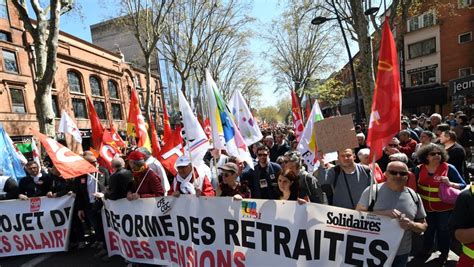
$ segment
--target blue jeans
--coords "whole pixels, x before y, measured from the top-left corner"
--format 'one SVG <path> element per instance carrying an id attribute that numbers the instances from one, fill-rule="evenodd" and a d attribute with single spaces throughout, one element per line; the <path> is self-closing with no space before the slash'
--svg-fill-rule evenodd
<path id="1" fill-rule="evenodd" d="M 409 253 L 401 255 L 397 255 L 394 259 L 393 264 L 392 262 L 392 267 L 404 267 L 406 266 L 408 261 Z"/>
<path id="2" fill-rule="evenodd" d="M 423 248 L 428 249 L 433 248 L 434 244 L 435 237 L 436 235 L 437 246 L 438 250 L 443 254 L 447 255 L 450 249 L 450 243 L 451 239 L 448 224 L 451 213 L 451 211 L 446 211 L 442 212 L 427 212 L 427 216 L 426 220 L 428 225 L 428 227 L 424 235 L 423 244 Z"/>

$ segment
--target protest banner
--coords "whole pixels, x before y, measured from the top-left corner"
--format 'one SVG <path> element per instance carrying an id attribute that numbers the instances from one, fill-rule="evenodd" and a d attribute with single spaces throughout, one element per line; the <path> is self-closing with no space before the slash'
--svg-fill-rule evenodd
<path id="1" fill-rule="evenodd" d="M 140 199 L 133 201 L 124 199 L 116 201 L 105 201 L 103 213 L 104 230 L 109 255 L 120 255 L 131 262 L 180 266 L 347 266 L 390 266 L 399 246 L 403 233 L 397 220 L 368 213 L 311 203 L 300 205 L 294 201 L 285 201 L 246 199 L 239 201 L 227 197 L 209 198 L 182 195 L 178 198 L 170 197 Z"/>
<path id="2" fill-rule="evenodd" d="M 338 151 L 342 149 L 350 148 L 354 148 L 358 146 L 358 144 L 355 132 L 354 125 L 351 115 L 346 115 L 342 116 L 329 118 L 315 122 L 313 128 L 315 132 L 316 141 L 319 151 L 326 153 L 334 152 Z"/>
<path id="3" fill-rule="evenodd" d="M 72 210 L 74 199 L 72 196 L 64 196 L 59 198 L 48 198 L 44 197 L 38 198 L 31 198 L 28 200 L 9 200 L 0 202 L 0 257 L 51 252 L 66 251 L 68 247 L 68 239 L 70 231 Z"/>

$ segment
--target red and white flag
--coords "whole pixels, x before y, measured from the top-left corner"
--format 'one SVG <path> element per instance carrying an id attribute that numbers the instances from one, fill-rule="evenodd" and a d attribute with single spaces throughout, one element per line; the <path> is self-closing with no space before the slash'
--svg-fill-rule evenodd
<path id="1" fill-rule="evenodd" d="M 40 156 L 38 148 L 37 149 L 36 143 L 33 137 L 32 139 L 31 146 L 32 150 L 33 160 L 34 161 L 39 165 L 37 166 L 41 166 L 40 161 Z"/>
<path id="2" fill-rule="evenodd" d="M 388 22 L 388 17 L 386 17 L 383 27 L 376 81 L 370 119 L 367 142 L 370 147 L 370 155 L 369 157 L 371 161 L 379 159 L 382 155 L 383 147 L 387 145 L 390 140 L 400 131 L 401 103 L 401 96 L 400 75 L 398 63 L 397 49 Z"/>
<path id="3" fill-rule="evenodd" d="M 92 101 L 88 95 L 86 97 L 87 102 L 87 106 L 89 113 L 89 117 L 91 125 L 91 131 L 93 148 L 96 150 L 100 150 L 104 129 L 100 121 L 100 119 L 94 107 L 94 105 Z"/>
<path id="4" fill-rule="evenodd" d="M 67 112 L 63 110 L 62 113 L 58 129 L 59 134 L 60 133 L 69 134 L 73 137 L 76 142 L 81 143 L 82 143 L 82 137 L 80 132 L 76 124 L 67 113 Z"/>
<path id="5" fill-rule="evenodd" d="M 52 161 L 54 165 L 60 173 L 63 178 L 68 179 L 74 178 L 86 174 L 96 172 L 98 171 L 96 167 L 91 164 L 80 156 L 73 152 L 56 141 L 37 131 L 30 128 L 31 132 L 38 138 Z"/>
<path id="6" fill-rule="evenodd" d="M 113 121 L 110 121 L 110 133 L 114 142 L 115 142 L 116 146 L 124 148 L 127 146 L 126 144 L 120 136 L 115 128 Z"/>
<path id="7" fill-rule="evenodd" d="M 181 127 L 178 126 L 174 131 L 169 142 L 165 143 L 160 152 L 160 156 L 157 158 L 160 162 L 164 168 L 174 175 L 178 173 L 177 172 L 174 166 L 176 161 L 183 153 L 184 149 L 182 143 L 183 143 L 183 139 L 181 135 Z"/>
<path id="8" fill-rule="evenodd" d="M 295 130 L 296 140 L 299 142 L 304 129 L 304 126 L 301 113 L 301 109 L 298 102 L 298 99 L 294 90 L 291 90 L 292 104 L 292 112 Z"/>

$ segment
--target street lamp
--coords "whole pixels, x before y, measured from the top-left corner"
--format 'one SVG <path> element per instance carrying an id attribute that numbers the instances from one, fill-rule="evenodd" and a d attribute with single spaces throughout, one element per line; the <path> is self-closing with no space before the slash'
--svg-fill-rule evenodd
<path id="1" fill-rule="evenodd" d="M 337 19 L 343 38 L 348 55 L 349 59 L 350 71 L 351 69 L 352 83 L 353 91 L 355 103 L 355 120 L 357 124 L 361 124 L 361 114 L 359 102 L 355 71 L 354 67 L 353 60 L 348 42 L 342 23 L 342 21 L 336 6 L 334 0 L 331 0 L 330 4 L 333 9 L 336 16 L 335 18 L 330 18 L 318 16 L 310 22 L 314 25 L 319 25 L 331 20 Z M 378 8 L 369 8 L 363 13 L 366 15 L 370 15 L 375 14 L 378 10 Z"/>

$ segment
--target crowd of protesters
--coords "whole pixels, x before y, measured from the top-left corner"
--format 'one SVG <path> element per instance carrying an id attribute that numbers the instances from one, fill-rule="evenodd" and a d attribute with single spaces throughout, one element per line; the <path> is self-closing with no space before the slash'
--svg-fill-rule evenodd
<path id="1" fill-rule="evenodd" d="M 132 201 L 142 198 L 169 196 L 178 197 L 182 194 L 211 197 L 216 196 L 225 196 L 237 199 L 249 198 L 298 201 L 302 205 L 311 202 L 364 211 L 368 211 L 398 219 L 401 227 L 406 230 L 396 257 L 392 266 L 405 266 L 411 252 L 412 236 L 423 232 L 423 246 L 417 254 L 417 258 L 426 259 L 435 248 L 440 251 L 439 261 L 443 264 L 447 260 L 453 235 L 463 244 L 460 262 L 472 267 L 474 262 L 474 247 L 467 245 L 474 242 L 474 190 L 462 193 L 457 205 L 442 202 L 438 194 L 440 183 L 456 189 L 463 189 L 470 181 L 472 170 L 470 165 L 474 135 L 473 124 L 464 113 L 451 114 L 444 119 L 438 114 L 403 117 L 400 131 L 383 150 L 383 155 L 371 169 L 369 160 L 370 148 L 366 145 L 367 125 L 363 123 L 355 126 L 359 147 L 339 150 L 337 162 L 320 162 L 314 172 L 308 172 L 301 155 L 297 150 L 297 139 L 291 127 L 278 127 L 262 129 L 264 139 L 249 148 L 254 162 L 252 167 L 238 157 L 227 155 L 223 150 L 211 149 L 204 158 L 205 166 L 194 166 L 186 155 L 179 157 L 175 165 L 177 175 L 172 176 L 146 148 L 131 149 L 121 157 L 112 160 L 112 172 L 98 165 L 97 157 L 90 151 L 83 152 L 83 158 L 99 168 L 99 172 L 88 174 L 72 179 L 64 179 L 54 166 L 41 166 L 33 160 L 25 165 L 27 176 L 21 179 L 19 184 L 13 179 L 0 174 L 0 199 L 17 199 L 25 200 L 32 197 L 46 196 L 52 198 L 70 194 L 76 197 L 72 226 L 71 245 L 80 249 L 88 245 L 97 249 L 96 257 L 108 261 L 101 219 L 102 198 L 113 200 L 126 199 Z M 376 197 L 371 200 L 369 196 L 371 184 Z"/>

